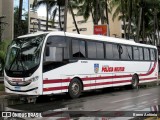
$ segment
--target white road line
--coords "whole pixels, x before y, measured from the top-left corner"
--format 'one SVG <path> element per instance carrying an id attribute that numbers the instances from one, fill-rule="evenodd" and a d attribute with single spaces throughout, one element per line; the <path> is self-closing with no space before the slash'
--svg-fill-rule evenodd
<path id="1" fill-rule="evenodd" d="M 128 98 L 115 101 L 114 101 L 110 103 L 115 103 L 124 101 L 133 99 L 145 96 L 151 95 L 151 93 L 149 94 L 144 94 L 139 96 Z"/>
<path id="2" fill-rule="evenodd" d="M 127 106 L 121 107 L 118 109 L 115 110 L 117 111 L 122 110 L 126 110 L 128 108 L 132 108 L 136 106 L 137 105 L 129 105 Z"/>

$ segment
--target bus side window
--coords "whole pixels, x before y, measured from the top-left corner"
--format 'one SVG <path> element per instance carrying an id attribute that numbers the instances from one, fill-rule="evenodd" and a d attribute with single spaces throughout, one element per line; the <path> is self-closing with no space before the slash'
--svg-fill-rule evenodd
<path id="1" fill-rule="evenodd" d="M 133 50 L 134 60 L 140 60 L 139 50 L 138 47 L 133 47 Z"/>
<path id="2" fill-rule="evenodd" d="M 117 44 L 113 44 L 113 59 L 117 60 L 120 59 L 120 52 L 119 54 L 120 50 L 119 45 Z"/>
<path id="3" fill-rule="evenodd" d="M 148 48 L 144 48 L 144 60 L 150 60 L 150 54 L 148 53 L 150 53 Z"/>
<path id="4" fill-rule="evenodd" d="M 113 59 L 113 51 L 112 44 L 108 43 L 106 43 L 105 46 L 106 53 L 105 51 L 106 55 L 106 59 Z"/>
<path id="5" fill-rule="evenodd" d="M 144 58 L 143 52 L 143 48 L 139 47 L 140 60 L 143 60 Z"/>
<path id="6" fill-rule="evenodd" d="M 150 49 L 150 52 L 151 60 L 154 61 L 156 60 L 156 54 L 154 49 Z"/>
<path id="7" fill-rule="evenodd" d="M 104 59 L 104 48 L 103 43 L 96 43 L 97 53 L 97 58 L 100 59 Z"/>
<path id="8" fill-rule="evenodd" d="M 75 58 L 86 58 L 85 51 L 86 51 L 85 48 L 85 41 L 79 40 L 72 40 L 72 57 Z"/>
<path id="9" fill-rule="evenodd" d="M 88 58 L 96 58 L 97 55 L 96 50 L 96 42 L 87 42 L 87 48 L 88 54 Z"/>

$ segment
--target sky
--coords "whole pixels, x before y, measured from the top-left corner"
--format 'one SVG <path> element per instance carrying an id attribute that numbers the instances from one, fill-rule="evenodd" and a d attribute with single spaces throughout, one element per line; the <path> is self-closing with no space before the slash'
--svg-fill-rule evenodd
<path id="1" fill-rule="evenodd" d="M 46 7 L 45 6 L 41 6 L 37 11 L 38 12 L 38 16 L 46 16 Z M 23 9 L 26 10 L 22 12 L 24 13 L 26 11 L 28 11 L 28 0 L 23 0 Z M 19 5 L 19 0 L 14 0 L 14 7 L 20 6 Z"/>
<path id="2" fill-rule="evenodd" d="M 24 11 L 23 9 L 22 14 L 25 14 L 23 13 L 28 12 L 28 0 L 23 0 L 23 7 Z M 19 0 L 14 0 L 14 7 L 19 7 Z M 23 18 L 22 16 L 22 20 L 25 20 L 24 16 Z"/>
<path id="3" fill-rule="evenodd" d="M 37 10 L 38 16 L 41 16 L 46 17 L 46 7 L 42 5 L 43 6 L 40 6 Z M 23 0 L 23 9 L 26 10 L 21 13 L 24 13 L 28 11 L 28 0 Z M 20 6 L 19 5 L 19 0 L 14 0 L 14 7 Z M 23 20 L 23 17 L 22 18 Z"/>

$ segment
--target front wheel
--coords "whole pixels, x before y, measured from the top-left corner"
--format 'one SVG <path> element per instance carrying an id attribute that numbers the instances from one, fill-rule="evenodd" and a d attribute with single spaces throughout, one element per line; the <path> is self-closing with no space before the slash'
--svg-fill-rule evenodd
<path id="1" fill-rule="evenodd" d="M 133 89 L 137 89 L 138 88 L 139 80 L 137 75 L 134 75 L 132 78 L 132 87 Z"/>
<path id="2" fill-rule="evenodd" d="M 80 81 L 81 80 L 79 80 L 76 78 L 74 78 L 71 82 L 69 86 L 69 88 L 68 92 L 70 97 L 73 98 L 78 98 L 80 95 L 82 91 L 82 85 Z"/>

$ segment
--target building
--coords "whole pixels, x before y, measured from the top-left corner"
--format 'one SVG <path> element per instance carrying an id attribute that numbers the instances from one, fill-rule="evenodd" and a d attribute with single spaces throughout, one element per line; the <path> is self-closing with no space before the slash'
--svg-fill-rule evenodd
<path id="1" fill-rule="evenodd" d="M 92 19 L 91 15 L 87 21 L 84 20 L 83 16 L 76 16 L 77 11 L 75 9 L 74 11 L 75 17 L 79 30 L 81 34 L 89 35 L 93 35 L 94 30 L 93 32 L 94 25 Z M 112 14 L 109 14 L 109 24 L 110 32 L 110 36 L 117 37 L 121 37 L 122 35 L 121 21 L 117 20 L 119 19 L 117 17 L 113 22 L 112 18 Z M 70 12 L 68 12 L 67 17 L 67 32 L 70 32 L 77 33 L 73 20 L 72 16 Z"/>
<path id="2" fill-rule="evenodd" d="M 29 33 L 31 33 L 41 31 L 46 31 L 46 17 L 42 16 L 38 16 L 37 10 L 33 8 L 33 1 L 35 0 L 30 0 L 29 5 L 30 3 L 29 7 L 30 5 L 29 14 Z M 54 21 L 50 20 L 49 19 L 48 26 L 48 31 L 53 31 L 57 30 L 55 26 L 54 25 Z"/>
<path id="3" fill-rule="evenodd" d="M 14 13 L 13 4 L 14 0 L 0 0 L 0 32 L 1 36 L 0 34 L 1 38 L 0 39 L 3 40 L 11 40 L 13 39 L 13 35 L 14 25 L 13 26 L 14 22 L 14 16 L 13 11 Z"/>

